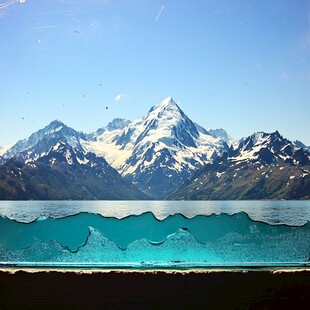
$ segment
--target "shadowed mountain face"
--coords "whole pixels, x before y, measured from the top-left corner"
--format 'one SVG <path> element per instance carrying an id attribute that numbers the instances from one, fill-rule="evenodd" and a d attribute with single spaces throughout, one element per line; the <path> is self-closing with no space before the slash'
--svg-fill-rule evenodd
<path id="1" fill-rule="evenodd" d="M 77 149 L 82 150 L 82 146 L 80 144 L 80 140 L 84 140 L 85 136 L 83 133 L 75 131 L 73 128 L 68 127 L 59 120 L 55 120 L 48 125 L 44 128 L 32 134 L 29 138 L 19 141 L 13 146 L 5 153 L 3 155 L 4 158 L 10 158 L 14 157 L 20 161 L 28 161 L 35 160 L 42 156 L 58 143 L 66 143 L 71 146 Z"/>
<path id="2" fill-rule="evenodd" d="M 131 122 L 123 119 L 116 119 L 94 133 L 86 134 L 76 131 L 57 120 L 11 147 L 2 149 L 0 161 L 1 175 L 0 183 L 1 199 L 143 199 L 147 197 L 154 199 L 233 199 L 297 199 L 310 197 L 309 180 L 309 149 L 299 141 L 290 142 L 277 132 L 270 134 L 260 132 L 241 140 L 238 145 L 223 129 L 207 130 L 190 120 L 170 96 L 156 106 L 152 107 L 146 116 Z"/>
<path id="3" fill-rule="evenodd" d="M 86 164 L 76 164 L 79 159 L 71 150 L 64 149 L 65 153 L 50 154 L 35 162 L 25 164 L 11 160 L 0 166 L 0 199 L 3 200 L 91 200 L 120 200 L 124 199 L 129 200 L 146 199 L 147 197 L 133 185 L 126 181 L 112 168 L 102 159 L 97 159 L 92 162 L 93 168 Z M 70 153 L 72 164 L 66 163 L 66 158 Z M 92 160 L 95 154 L 89 154 L 84 160 Z"/>
<path id="4" fill-rule="evenodd" d="M 48 126 L 32 135 L 27 139 L 20 141 L 4 154 L 4 159 L 6 159 L 6 163 L 0 166 L 0 199 L 37 199 L 41 200 L 58 199 L 144 199 L 148 197 L 132 184 L 123 179 L 116 170 L 107 163 L 104 158 L 97 156 L 93 153 L 85 151 L 79 142 L 85 139 L 85 135 L 77 132 L 58 121 L 54 121 Z"/>
<path id="5" fill-rule="evenodd" d="M 231 148 L 229 152 L 218 158 L 193 174 L 193 176 L 175 192 L 169 197 L 172 199 L 241 199 L 310 199 L 310 154 L 304 149 L 294 147 L 293 143 L 283 137 L 277 132 L 271 134 L 263 133 L 257 133 L 241 141 L 239 145 L 236 149 Z"/>
<path id="6" fill-rule="evenodd" d="M 122 128 L 100 130 L 101 134 L 96 136 L 96 140 L 86 142 L 83 146 L 87 149 L 101 155 L 127 179 L 132 182 L 151 197 L 161 199 L 165 197 L 179 186 L 190 176 L 192 172 L 203 166 L 205 163 L 209 162 L 212 157 L 220 155 L 228 148 L 229 137 L 226 132 L 225 137 L 220 137 L 210 134 L 204 129 L 190 120 L 173 100 L 170 96 L 164 100 L 158 105 L 151 108 L 148 114 L 144 117 L 128 124 Z"/>
<path id="7" fill-rule="evenodd" d="M 96 161 L 102 160 L 106 163 L 105 167 L 106 171 L 110 166 L 117 170 L 127 184 L 131 183 L 152 198 L 159 199 L 164 198 L 183 183 L 193 172 L 215 157 L 228 150 L 228 143 L 232 140 L 224 130 L 217 130 L 210 134 L 203 128 L 190 120 L 173 100 L 170 96 L 158 105 L 153 107 L 145 117 L 132 122 L 122 119 L 115 119 L 105 127 L 101 128 L 96 132 L 91 134 L 85 134 L 68 127 L 61 122 L 57 120 L 32 135 L 27 139 L 21 140 L 3 154 L 3 162 L 13 159 L 24 164 L 37 163 L 48 165 L 53 168 L 57 162 L 70 168 L 83 165 L 83 170 L 92 176 Z"/>

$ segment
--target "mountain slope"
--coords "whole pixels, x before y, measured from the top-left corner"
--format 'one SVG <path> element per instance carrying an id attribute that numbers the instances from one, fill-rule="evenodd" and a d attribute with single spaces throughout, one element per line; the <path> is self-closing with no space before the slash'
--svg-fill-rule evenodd
<path id="1" fill-rule="evenodd" d="M 32 134 L 29 138 L 22 140 L 18 141 L 15 145 L 8 149 L 3 155 L 4 159 L 16 158 L 17 160 L 25 162 L 30 161 L 34 161 L 43 156 L 55 145 L 60 142 L 65 143 L 77 149 L 82 150 L 83 149 L 80 143 L 81 139 L 85 140 L 86 138 L 84 134 L 73 129 L 67 126 L 58 120 L 55 120 L 48 125 L 44 128 Z"/>
<path id="2" fill-rule="evenodd" d="M 301 148 L 309 152 L 310 152 L 310 146 L 307 146 L 300 141 L 299 140 L 295 140 L 294 142 L 293 140 L 293 145 L 297 148 Z"/>
<path id="3" fill-rule="evenodd" d="M 201 167 L 212 158 L 219 155 L 228 148 L 226 141 L 220 137 L 215 138 L 202 128 L 197 126 L 188 118 L 171 97 L 164 99 L 159 105 L 153 107 L 145 117 L 132 122 L 123 128 L 107 129 L 98 135 L 93 135 L 96 137 L 95 141 L 88 141 L 82 143 L 84 148 L 90 151 L 102 156 L 127 179 L 135 184 L 143 191 L 152 197 L 157 199 L 161 199 L 165 197 L 183 182 L 194 171 Z"/>
<path id="4" fill-rule="evenodd" d="M 133 185 L 123 180 L 116 170 L 109 166 L 103 158 L 96 157 L 95 154 L 88 153 L 85 157 L 82 153 L 76 153 L 70 146 L 62 145 L 56 150 L 51 151 L 37 161 L 25 164 L 11 160 L 0 166 L 0 199 L 13 200 L 33 199 L 46 200 L 87 200 L 100 199 L 115 200 L 124 199 L 128 200 L 133 199 L 145 199 L 148 197 L 142 193 Z"/>
<path id="5" fill-rule="evenodd" d="M 20 141 L 11 148 L 4 154 L 3 159 L 6 163 L 1 166 L 0 198 L 5 199 L 146 199 L 147 197 L 131 183 L 123 179 L 116 170 L 107 163 L 104 158 L 97 156 L 93 153 L 85 151 L 79 142 L 87 137 L 82 133 L 76 131 L 68 127 L 59 121 L 54 121 L 44 128 L 33 134 L 27 139 Z"/>
<path id="6" fill-rule="evenodd" d="M 296 148 L 289 140 L 285 139 L 277 132 L 271 134 L 261 133 L 257 133 L 240 142 L 239 146 L 235 149 L 231 148 L 227 153 L 208 164 L 198 171 L 176 191 L 168 198 L 172 199 L 211 199 L 215 200 L 236 199 L 310 199 L 310 154 L 306 151 L 300 148 Z"/>

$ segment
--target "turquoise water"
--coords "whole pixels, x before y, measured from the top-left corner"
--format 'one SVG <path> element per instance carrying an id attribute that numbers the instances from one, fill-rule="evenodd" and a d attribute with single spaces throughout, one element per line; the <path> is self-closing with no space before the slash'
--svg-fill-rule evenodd
<path id="1" fill-rule="evenodd" d="M 118 202 L 100 201 L 8 202 L 0 202 L 0 263 L 5 266 L 66 266 L 79 267 L 170 268 L 228 266 L 308 266 L 310 251 L 310 209 L 310 201 L 239 201 L 229 202 L 158 201 Z"/>
<path id="2" fill-rule="evenodd" d="M 232 214 L 244 211 L 254 220 L 266 222 L 272 224 L 302 225 L 310 220 L 310 200 L 306 201 L 0 201 L 0 214 L 22 222 L 28 222 L 33 221 L 39 217 L 62 217 L 79 213 L 84 212 L 100 214 L 106 217 L 111 217 L 122 218 L 131 215 L 138 215 L 150 211 L 159 219 L 163 219 L 168 216 L 178 213 L 182 214 L 187 217 L 193 217 L 197 215 L 207 215 L 224 213 L 232 215 Z"/>

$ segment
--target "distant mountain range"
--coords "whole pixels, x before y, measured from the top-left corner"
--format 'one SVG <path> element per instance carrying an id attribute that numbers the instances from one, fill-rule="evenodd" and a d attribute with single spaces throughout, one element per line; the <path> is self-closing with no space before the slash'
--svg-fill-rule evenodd
<path id="1" fill-rule="evenodd" d="M 152 198 L 162 199 L 183 183 L 194 171 L 229 148 L 228 144 L 233 140 L 226 134 L 224 138 L 215 134 L 211 135 L 203 128 L 194 124 L 183 112 L 171 98 L 167 98 L 157 106 L 151 108 L 147 116 L 132 122 L 117 120 L 93 134 L 91 139 L 81 143 L 85 149 L 103 157 L 114 167 L 118 170 L 121 175 L 138 187 Z"/>
<path id="2" fill-rule="evenodd" d="M 230 148 L 229 151 L 220 156 L 197 171 L 179 188 L 168 198 L 173 199 L 193 199 L 204 200 L 209 199 L 213 200 L 228 199 L 310 199 L 310 158 L 309 153 L 301 148 L 296 148 L 293 143 L 283 137 L 277 132 L 270 134 L 259 132 L 241 141 L 237 148 Z"/>
<path id="3" fill-rule="evenodd" d="M 123 119 L 115 119 L 105 127 L 99 129 L 93 133 L 87 134 L 74 130 L 56 119 L 44 128 L 32 134 L 29 138 L 20 141 L 11 147 L 0 148 L 0 199 L 310 199 L 310 157 L 309 148 L 299 141 L 290 142 L 278 133 L 257 133 L 238 142 L 232 139 L 224 129 L 207 130 L 190 120 L 170 97 L 151 109 L 145 117 L 131 122 Z"/>

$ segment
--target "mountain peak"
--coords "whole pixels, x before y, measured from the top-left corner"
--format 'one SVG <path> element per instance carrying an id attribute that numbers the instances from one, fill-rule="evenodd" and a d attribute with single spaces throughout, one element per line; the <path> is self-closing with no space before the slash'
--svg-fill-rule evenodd
<path id="1" fill-rule="evenodd" d="M 56 119 L 54 120 L 50 123 L 50 124 L 45 127 L 47 128 L 59 128 L 66 127 L 64 123 L 57 119 Z"/>
<path id="2" fill-rule="evenodd" d="M 58 119 L 53 120 L 50 124 L 59 124 L 63 125 L 63 122 Z"/>
<path id="3" fill-rule="evenodd" d="M 173 99 L 172 97 L 167 97 L 158 104 L 152 107 L 149 112 L 150 113 L 156 110 L 164 110 L 168 108 L 169 109 L 176 109 L 180 110 L 180 109 Z"/>
<path id="4" fill-rule="evenodd" d="M 107 126 L 105 127 L 110 131 L 116 130 L 118 129 L 122 129 L 126 127 L 130 122 L 131 121 L 124 119 L 120 118 L 116 118 L 112 120 L 114 121 L 109 122 Z"/>
<path id="5" fill-rule="evenodd" d="M 177 112 L 183 114 L 183 113 L 179 107 L 172 98 L 173 97 L 168 97 L 165 99 L 160 103 L 154 106 L 150 109 L 149 114 L 150 114 L 155 111 L 155 113 L 157 113 L 165 111 L 169 111 L 175 114 Z"/>
<path id="6" fill-rule="evenodd" d="M 66 141 L 66 143 L 72 147 L 79 149 L 83 149 L 80 143 L 80 138 L 85 140 L 85 136 L 82 132 L 78 132 L 71 128 L 67 126 L 59 120 L 56 119 L 44 128 L 39 130 L 35 132 L 29 137 L 23 140 L 18 141 L 17 143 L 10 148 L 3 154 L 5 158 L 22 155 L 18 158 L 24 161 L 30 159 L 33 155 L 37 160 L 39 154 L 44 154 L 50 149 L 51 143 L 56 143 L 60 141 Z M 31 149 L 28 153 L 22 154 L 24 152 Z"/>
<path id="7" fill-rule="evenodd" d="M 155 109 L 165 110 L 166 109 L 175 109 L 180 110 L 180 109 L 176 103 L 173 99 L 172 97 L 168 97 L 163 100 L 156 106 L 155 105 Z"/>
<path id="8" fill-rule="evenodd" d="M 258 132 L 241 141 L 235 152 L 231 153 L 231 158 L 233 158 L 233 161 L 251 161 L 260 162 L 264 164 L 272 164 L 280 162 L 289 163 L 293 165 L 305 165 L 309 163 L 310 158 L 307 153 L 307 150 L 300 148 L 296 148 L 296 145 L 289 140 L 285 138 L 277 131 L 270 133 Z"/>
<path id="9" fill-rule="evenodd" d="M 67 127 L 64 123 L 57 119 L 56 119 L 54 120 L 53 120 L 50 124 L 46 126 L 43 130 L 48 131 L 46 132 L 51 133 L 62 130 L 62 129 Z"/>
<path id="10" fill-rule="evenodd" d="M 160 104 L 161 105 L 176 104 L 173 99 L 172 97 L 168 97 L 164 99 Z"/>

